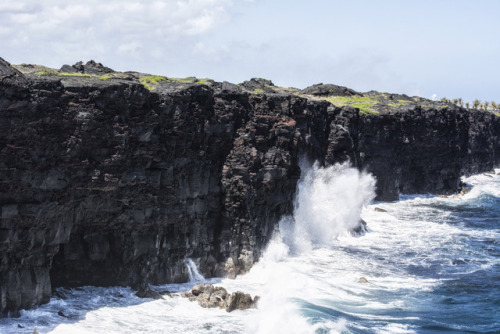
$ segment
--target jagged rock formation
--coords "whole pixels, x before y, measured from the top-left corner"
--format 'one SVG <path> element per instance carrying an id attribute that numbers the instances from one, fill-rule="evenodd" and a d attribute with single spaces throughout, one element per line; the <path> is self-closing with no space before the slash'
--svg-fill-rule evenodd
<path id="1" fill-rule="evenodd" d="M 417 102 L 369 116 L 350 106 L 338 107 L 326 101 L 293 90 L 276 87 L 268 80 L 256 79 L 238 86 L 193 78 L 186 80 L 155 77 L 133 72 L 119 73 L 94 62 L 53 70 L 34 65 L 19 66 L 23 73 L 0 58 L 0 311 L 4 313 L 32 307 L 49 300 L 52 287 L 88 285 L 130 285 L 139 287 L 149 283 L 184 282 L 189 278 L 183 261 L 187 257 L 195 259 L 204 276 L 235 275 L 247 271 L 260 256 L 281 216 L 291 214 L 297 181 L 300 177 L 299 158 L 303 154 L 326 165 L 349 160 L 353 166 L 367 169 L 377 177 L 377 196 L 383 200 L 396 200 L 399 193 L 453 192 L 458 189 L 460 175 L 490 170 L 500 160 L 499 119 L 490 113 L 471 111 L 449 105 L 435 106 Z M 359 95 L 353 91 L 329 86 L 325 88 L 312 87 L 311 92 Z"/>
<path id="2" fill-rule="evenodd" d="M 231 312 L 235 310 L 244 310 L 252 308 L 256 308 L 260 297 L 256 295 L 253 299 L 249 294 L 239 291 L 228 293 L 226 289 L 222 287 L 215 287 L 211 284 L 205 283 L 194 286 L 190 291 L 181 293 L 181 297 L 187 298 L 191 301 L 197 301 L 199 305 L 205 308 L 219 308 L 224 309 L 228 312 Z"/>

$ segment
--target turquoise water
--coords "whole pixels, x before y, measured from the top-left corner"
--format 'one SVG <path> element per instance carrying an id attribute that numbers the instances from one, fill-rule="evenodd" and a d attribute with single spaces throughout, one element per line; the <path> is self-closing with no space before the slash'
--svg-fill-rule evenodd
<path id="1" fill-rule="evenodd" d="M 209 281 L 232 291 L 240 290 L 262 297 L 258 309 L 228 313 L 218 309 L 205 309 L 180 297 L 154 301 L 136 298 L 130 289 L 85 287 L 71 290 L 59 289 L 50 303 L 35 310 L 23 311 L 20 319 L 0 319 L 0 333 L 32 333 L 35 327 L 42 333 L 346 333 L 500 333 L 500 175 L 478 175 L 464 180 L 474 187 L 468 195 L 445 198 L 429 196 L 407 196 L 394 203 L 372 203 L 374 182 L 371 176 L 342 166 L 328 169 L 311 167 L 300 183 L 294 216 L 284 218 L 276 235 L 262 258 L 249 273 L 234 280 L 214 279 Z M 188 290 L 194 283 L 152 287 L 159 291 L 166 289 L 175 292 Z M 360 216 L 367 224 L 367 231 L 358 236 L 348 232 L 357 225 Z"/>

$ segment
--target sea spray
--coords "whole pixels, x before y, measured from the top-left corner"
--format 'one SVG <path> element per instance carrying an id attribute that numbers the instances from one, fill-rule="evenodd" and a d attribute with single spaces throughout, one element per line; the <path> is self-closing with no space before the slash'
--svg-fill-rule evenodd
<path id="1" fill-rule="evenodd" d="M 317 296 L 318 273 L 311 275 L 315 270 L 314 262 L 323 257 L 317 254 L 324 247 L 331 247 L 336 239 L 343 234 L 347 235 L 360 224 L 360 216 L 362 209 L 374 199 L 375 180 L 371 175 L 350 167 L 346 164 L 322 168 L 317 163 L 311 166 L 302 165 L 302 177 L 299 181 L 294 208 L 294 216 L 284 217 L 279 224 L 279 234 L 275 235 L 259 262 L 244 279 L 261 283 L 264 287 L 259 305 L 259 310 L 248 319 L 247 327 L 250 333 L 297 333 L 342 332 L 348 325 L 344 318 L 318 320 L 311 323 L 309 315 L 303 311 L 306 300 L 313 296 Z"/>
<path id="2" fill-rule="evenodd" d="M 205 279 L 203 275 L 199 272 L 196 265 L 192 259 L 188 258 L 185 260 L 185 264 L 188 272 L 189 282 L 192 283 L 196 283 L 205 281 Z"/>
<path id="3" fill-rule="evenodd" d="M 372 201 L 375 196 L 375 180 L 371 174 L 361 172 L 354 168 L 349 168 L 348 164 L 341 164 L 325 168 L 321 168 L 317 162 L 309 168 L 302 168 L 304 174 L 298 184 L 298 190 L 295 202 L 295 206 L 293 219 L 285 218 L 280 223 L 280 230 L 286 243 L 296 252 L 308 251 L 315 247 L 329 246 L 333 240 L 344 234 L 349 233 L 360 226 L 360 216 L 362 209 Z"/>
<path id="4" fill-rule="evenodd" d="M 370 205 L 362 210 L 361 216 L 368 223 L 369 232 L 359 237 L 343 232 L 327 246 L 316 245 L 309 251 L 290 251 L 290 247 L 278 233 L 264 254 L 250 272 L 235 279 L 206 279 L 213 284 L 221 283 L 228 291 L 242 291 L 262 297 L 257 309 L 227 313 L 219 309 L 204 309 L 184 298 L 167 298 L 159 300 L 146 300 L 138 298 L 130 288 L 107 288 L 85 287 L 60 291 L 49 303 L 33 310 L 21 311 L 21 318 L 0 318 L 0 332 L 8 334 L 32 333 L 34 327 L 38 327 L 40 333 L 63 334 L 68 333 L 104 333 L 117 334 L 156 333 L 253 333 L 361 333 L 498 333 L 500 329 L 500 285 L 495 278 L 500 277 L 500 174 L 490 177 L 482 175 L 467 179 L 474 187 L 466 196 L 443 198 L 435 196 L 403 196 L 403 201 Z M 194 283 L 166 284 L 158 289 L 177 293 L 189 290 Z M 289 228 L 293 237 L 295 217 L 289 217 L 280 224 Z M 359 283 L 360 277 L 364 277 L 369 282 Z M 58 316 L 61 310 L 67 317 Z"/>

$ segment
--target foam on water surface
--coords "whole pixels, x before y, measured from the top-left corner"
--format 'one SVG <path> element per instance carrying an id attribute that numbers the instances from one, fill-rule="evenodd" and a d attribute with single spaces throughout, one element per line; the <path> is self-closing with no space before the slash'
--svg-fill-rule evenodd
<path id="1" fill-rule="evenodd" d="M 323 169 L 316 165 L 309 168 L 299 183 L 294 215 L 280 221 L 280 233 L 276 234 L 259 262 L 246 274 L 234 279 L 205 279 L 197 274 L 196 263 L 187 261 L 191 282 L 184 284 L 171 284 L 153 288 L 175 292 L 186 291 L 199 282 L 208 282 L 223 286 L 230 292 L 239 290 L 261 297 L 258 309 L 228 313 L 219 309 L 204 309 L 186 299 L 178 297 L 155 301 L 138 299 L 129 288 L 87 288 L 59 291 L 62 298 L 54 297 L 50 303 L 32 311 L 25 311 L 20 319 L 0 320 L 0 333 L 22 333 L 16 324 L 23 325 L 29 334 L 36 325 L 41 333 L 342 333 L 439 333 L 444 331 L 461 332 L 494 332 L 500 330 L 500 281 L 500 244 L 499 220 L 500 214 L 500 176 L 482 176 L 463 179 L 474 187 L 468 195 L 444 198 L 425 195 L 403 196 L 399 202 L 370 204 L 374 193 L 374 180 L 370 175 L 344 166 Z M 368 231 L 360 236 L 349 232 L 359 224 L 360 217 L 367 222 Z M 64 319 L 56 314 L 61 310 L 69 317 Z"/>

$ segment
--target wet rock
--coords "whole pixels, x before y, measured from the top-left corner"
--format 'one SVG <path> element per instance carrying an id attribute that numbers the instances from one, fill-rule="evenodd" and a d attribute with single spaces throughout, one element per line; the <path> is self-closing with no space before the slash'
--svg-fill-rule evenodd
<path id="1" fill-rule="evenodd" d="M 362 284 L 367 283 L 370 282 L 364 277 L 360 277 L 358 281 L 358 283 L 364 283 Z"/>
<path id="2" fill-rule="evenodd" d="M 358 226 L 351 230 L 355 234 L 361 234 L 367 231 L 367 223 L 362 219 L 360 219 L 359 224 Z"/>
<path id="3" fill-rule="evenodd" d="M 185 292 L 181 292 L 180 296 L 184 298 L 190 298 L 195 297 L 193 293 L 190 291 L 183 291 Z"/>
<path id="4" fill-rule="evenodd" d="M 214 305 L 220 308 L 225 308 L 226 306 L 226 300 L 228 296 L 227 290 L 222 287 L 215 287 L 212 293 L 209 298 L 210 305 Z"/>
<path id="5" fill-rule="evenodd" d="M 472 189 L 471 187 L 462 187 L 462 189 L 460 191 L 460 195 L 462 195 L 462 196 L 469 193 Z"/>
<path id="6" fill-rule="evenodd" d="M 281 218 L 292 213 L 295 193 L 301 173 L 299 162 L 301 154 L 324 165 L 347 162 L 374 175 L 378 200 L 397 200 L 400 193 L 457 193 L 461 176 L 489 171 L 500 162 L 500 121 L 496 115 L 446 106 L 439 109 L 422 105 L 408 109 L 400 108 L 375 115 L 364 115 L 352 107 L 336 107 L 318 98 L 310 99 L 291 94 L 263 79 L 253 79 L 243 85 L 188 80 L 174 84 L 161 83 L 148 87 L 139 80 L 140 73 L 113 73 L 113 80 L 100 80 L 96 77 L 113 71 L 96 62 L 78 63 L 61 70 L 93 76 L 40 75 L 35 64 L 15 67 L 0 58 L 0 149 L 0 314 L 12 314 L 23 308 L 30 308 L 49 301 L 53 287 L 104 286 L 136 286 L 144 282 L 156 284 L 187 282 L 188 276 L 184 261 L 186 257 L 195 258 L 204 277 L 223 276 L 234 277 L 249 270 L 262 254 Z M 339 86 L 318 85 L 307 93 L 317 96 L 357 94 Z"/>
<path id="7" fill-rule="evenodd" d="M 376 208 L 375 206 L 374 211 L 379 212 L 387 212 L 387 210 L 377 207 Z"/>
<path id="8" fill-rule="evenodd" d="M 248 294 L 239 291 L 229 294 L 225 288 L 221 287 L 215 287 L 211 284 L 205 283 L 193 287 L 191 291 L 181 293 L 181 297 L 187 298 L 191 301 L 197 301 L 200 306 L 206 308 L 219 308 L 224 309 L 228 312 L 236 310 L 243 310 L 251 308 L 255 308 L 260 297 L 256 296 L 254 299 Z"/>
<path id="9" fill-rule="evenodd" d="M 197 296 L 204 293 L 209 295 L 213 292 L 214 288 L 215 287 L 211 284 L 207 283 L 203 283 L 203 284 L 196 285 L 192 288 L 191 293 L 195 296 Z"/>
<path id="10" fill-rule="evenodd" d="M 140 298 L 148 298 L 157 300 L 159 299 L 163 299 L 163 297 L 158 293 L 150 288 L 148 284 L 143 284 L 138 287 L 138 291 L 136 292 L 136 296 Z"/>
<path id="11" fill-rule="evenodd" d="M 250 295 L 239 291 L 237 291 L 228 296 L 226 303 L 226 310 L 227 312 L 231 312 L 235 310 L 243 310 L 256 307 L 256 301 L 254 301 Z M 257 296 L 257 300 L 259 299 Z"/>

